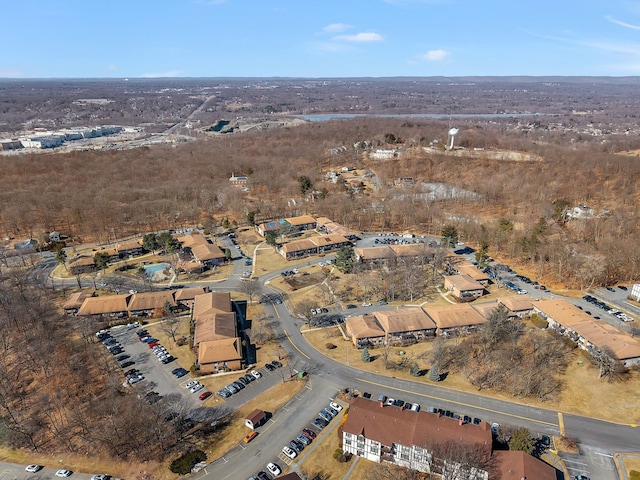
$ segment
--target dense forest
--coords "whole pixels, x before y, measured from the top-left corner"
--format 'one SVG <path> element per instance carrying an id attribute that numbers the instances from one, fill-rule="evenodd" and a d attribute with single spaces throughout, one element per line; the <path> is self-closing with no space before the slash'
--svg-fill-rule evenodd
<path id="1" fill-rule="evenodd" d="M 216 224 L 226 217 L 245 225 L 248 212 L 255 221 L 306 213 L 325 216 L 357 230 L 405 230 L 438 233 L 446 223 L 456 224 L 462 240 L 474 244 L 487 243 L 491 255 L 530 265 L 541 278 L 581 288 L 636 279 L 640 277 L 640 246 L 637 241 L 640 163 L 636 157 L 613 154 L 597 146 L 600 142 L 566 145 L 549 134 L 545 142 L 483 123 L 474 128 L 471 119 L 461 126 L 460 142 L 470 147 L 483 141 L 483 148 L 519 150 L 535 154 L 538 160 L 524 161 L 497 160 L 459 150 L 452 152 L 421 148 L 434 140 L 446 141 L 447 124 L 435 120 L 410 121 L 392 118 L 362 118 L 350 120 L 310 123 L 299 127 L 215 137 L 177 146 L 102 152 L 95 151 L 3 157 L 0 178 L 0 229 L 3 236 L 14 238 L 38 237 L 38 232 L 58 230 L 80 241 L 104 242 L 136 233 L 199 224 Z M 355 193 L 340 183 L 325 182 L 325 172 L 351 164 L 377 178 L 377 188 Z M 384 162 L 368 160 L 368 152 L 354 149 L 353 144 L 367 140 L 373 145 L 402 149 L 400 157 Z M 440 182 L 474 194 L 434 200 L 420 191 L 424 183 Z M 601 213 L 588 219 L 568 219 L 563 213 L 566 208 L 583 204 Z M 233 174 L 249 176 L 249 192 L 233 187 L 227 179 Z M 399 189 L 392 183 L 399 177 L 414 177 L 414 187 Z M 301 195 L 299 177 L 305 176 L 312 182 L 309 191 Z M 333 147 L 349 146 L 338 154 L 330 154 Z"/>

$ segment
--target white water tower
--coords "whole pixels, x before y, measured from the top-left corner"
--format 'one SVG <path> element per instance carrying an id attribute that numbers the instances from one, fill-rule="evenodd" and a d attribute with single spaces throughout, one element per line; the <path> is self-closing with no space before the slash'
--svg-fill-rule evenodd
<path id="1" fill-rule="evenodd" d="M 460 129 L 454 128 L 450 128 L 448 132 L 447 149 L 451 151 L 454 147 L 454 143 L 455 137 L 458 133 Z"/>

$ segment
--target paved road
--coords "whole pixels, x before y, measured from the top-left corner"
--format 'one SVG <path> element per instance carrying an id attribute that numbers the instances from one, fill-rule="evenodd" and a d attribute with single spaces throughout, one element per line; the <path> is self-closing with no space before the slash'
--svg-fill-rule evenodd
<path id="1" fill-rule="evenodd" d="M 415 403 L 419 403 L 425 408 L 432 405 L 489 421 L 526 427 L 535 433 L 558 434 L 560 429 L 558 412 L 496 399 L 480 394 L 459 392 L 443 387 L 397 379 L 374 373 L 366 373 L 326 357 L 308 345 L 300 331 L 304 321 L 292 316 L 284 304 L 275 304 L 270 302 L 265 304 L 266 313 L 278 319 L 276 323 L 276 333 L 282 340 L 283 347 L 289 355 L 291 368 L 307 371 L 316 383 L 330 382 L 331 387 L 318 396 L 310 395 L 314 402 L 319 398 L 323 401 L 334 394 L 337 388 L 348 387 L 376 395 L 381 393 Z M 614 451 L 640 451 L 640 436 L 635 428 L 625 424 L 622 417 L 620 424 L 602 421 L 565 413 L 563 419 L 566 433 L 579 438 L 588 449 L 605 458 Z M 277 441 L 267 443 L 253 456 L 266 464 L 277 457 L 285 439 L 293 430 L 285 426 L 282 431 L 275 427 L 272 434 Z M 244 456 L 230 454 L 223 463 L 215 465 L 216 477 L 227 478 L 224 473 L 227 469 L 237 472 L 244 460 Z M 234 261 L 234 273 L 229 280 L 211 285 L 212 289 L 233 289 L 240 283 L 240 272 L 245 271 L 244 260 Z M 307 415 L 311 410 L 305 401 L 294 410 L 302 422 L 309 422 Z M 261 445 L 262 440 L 253 442 L 246 448 L 252 452 Z M 552 296 L 552 293 L 537 291 L 530 292 L 539 296 Z M 264 282 L 280 273 L 274 272 L 260 279 Z M 348 312 L 358 314 L 362 309 L 355 309 Z M 272 289 L 266 284 L 264 290 L 268 292 Z M 311 260 L 306 264 L 317 263 L 319 260 Z M 42 271 L 50 270 L 47 265 Z M 245 402 L 239 397 L 240 404 Z"/>

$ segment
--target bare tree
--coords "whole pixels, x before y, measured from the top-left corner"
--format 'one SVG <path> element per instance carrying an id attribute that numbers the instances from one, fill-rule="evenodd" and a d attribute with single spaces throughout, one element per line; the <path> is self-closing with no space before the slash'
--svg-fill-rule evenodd
<path id="1" fill-rule="evenodd" d="M 249 279 L 241 282 L 239 288 L 240 291 L 246 294 L 249 298 L 249 303 L 253 303 L 253 297 L 262 294 L 263 288 L 259 280 L 255 279 Z"/>

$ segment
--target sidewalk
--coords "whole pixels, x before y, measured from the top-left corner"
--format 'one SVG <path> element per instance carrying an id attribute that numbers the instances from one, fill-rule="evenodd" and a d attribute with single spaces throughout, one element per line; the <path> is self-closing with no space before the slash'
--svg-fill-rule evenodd
<path id="1" fill-rule="evenodd" d="M 552 466 L 563 473 L 563 478 L 566 480 L 570 480 L 569 472 L 564 462 L 558 455 L 548 451 L 541 455 L 540 459 L 546 463 Z"/>

